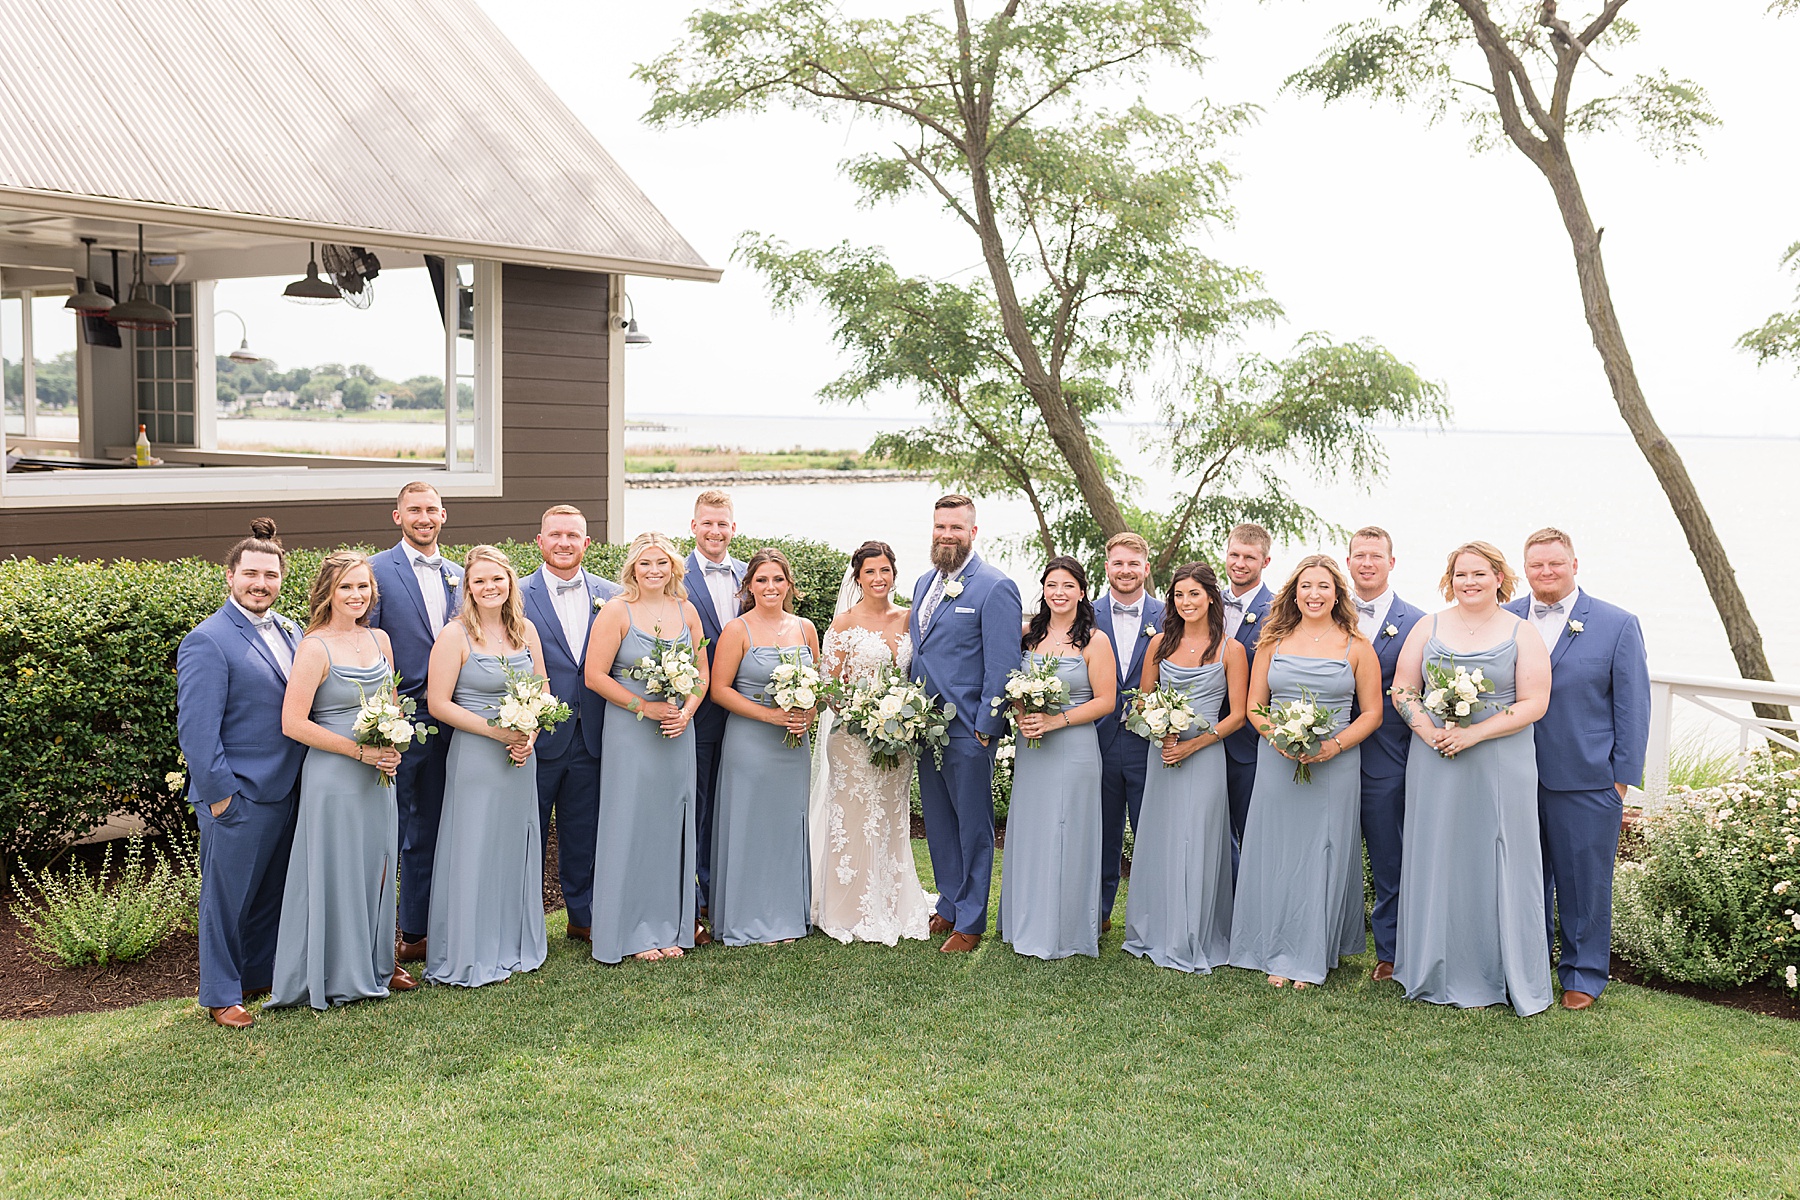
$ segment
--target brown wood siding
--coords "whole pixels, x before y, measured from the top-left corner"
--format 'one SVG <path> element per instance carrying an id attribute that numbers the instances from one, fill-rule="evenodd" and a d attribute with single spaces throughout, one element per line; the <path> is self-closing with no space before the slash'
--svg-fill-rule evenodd
<path id="1" fill-rule="evenodd" d="M 581 507 L 596 531 L 605 526 L 608 423 L 612 416 L 608 385 L 608 278 L 602 275 L 507 264 L 503 269 L 501 353 L 501 445 L 504 496 L 490 499 L 450 499 L 445 540 L 460 544 L 531 538 L 544 508 L 563 502 Z M 386 546 L 397 540 L 389 503 L 378 499 L 283 502 L 258 501 L 175 505 L 104 505 L 31 509 L 0 509 L 0 556 L 162 559 L 195 555 L 220 560 L 231 543 L 245 534 L 249 515 L 274 516 L 289 547 L 325 547 L 347 542 Z"/>

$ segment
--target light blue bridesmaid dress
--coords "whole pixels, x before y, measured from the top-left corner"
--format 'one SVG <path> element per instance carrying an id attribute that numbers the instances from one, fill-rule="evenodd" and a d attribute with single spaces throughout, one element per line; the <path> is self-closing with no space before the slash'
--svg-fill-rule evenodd
<path id="1" fill-rule="evenodd" d="M 810 923 L 811 867 L 808 816 L 811 762 L 809 737 L 799 748 L 785 745 L 786 729 L 733 713 L 727 717 L 721 748 L 716 798 L 709 916 L 714 937 L 730 947 L 807 937 Z M 809 647 L 760 647 L 753 644 L 746 649 L 733 683 L 736 692 L 771 707 L 770 679 L 784 649 L 810 665 L 813 661 Z"/>
<path id="2" fill-rule="evenodd" d="M 1100 920 L 1099 901 L 1101 869 L 1100 752 L 1096 727 L 1092 722 L 1047 731 L 1034 749 L 1020 736 L 1016 752 L 1013 788 L 1006 824 L 999 913 L 999 936 L 1018 953 L 1053 960 L 1078 954 L 1097 958 Z M 1058 677 L 1067 682 L 1070 698 L 1063 711 L 1091 700 L 1094 694 L 1084 658 L 1077 656 L 1055 656 Z M 1027 669 L 1049 659 L 1033 653 L 1024 661 Z"/>
<path id="3" fill-rule="evenodd" d="M 1407 766 L 1405 827 L 1394 976 L 1409 998 L 1467 1008 L 1508 1003 L 1523 1017 L 1548 1009 L 1553 997 L 1544 912 L 1545 896 L 1539 831 L 1536 750 L 1530 727 L 1477 744 L 1447 760 L 1414 734 Z M 1424 651 L 1425 661 L 1480 670 L 1496 687 L 1485 699 L 1504 708 L 1516 698 L 1518 623 L 1512 639 L 1484 651 L 1454 654 L 1436 638 L 1436 620 Z M 1498 714 L 1497 707 L 1486 706 L 1473 718 L 1477 724 Z"/>
<path id="4" fill-rule="evenodd" d="M 515 768 L 504 744 L 489 737 L 464 735 L 450 740 L 445 791 L 430 897 L 426 979 L 435 983 L 474 987 L 504 980 L 514 971 L 534 971 L 548 956 L 542 899 L 542 864 L 534 761 Z M 505 688 L 503 661 L 520 673 L 532 673 L 531 654 L 525 649 L 503 658 L 471 648 L 453 689 L 453 702 L 484 718 L 496 716 Z"/>
<path id="5" fill-rule="evenodd" d="M 696 736 L 691 723 L 677 738 L 664 737 L 658 722 L 615 707 L 603 723 L 591 937 L 593 959 L 610 964 L 646 950 L 694 946 L 695 923 L 696 837 L 694 818 L 697 773 Z M 613 679 L 637 696 L 650 698 L 644 684 L 625 673 L 641 658 L 656 654 L 656 639 L 631 624 L 621 641 L 611 672 Z M 675 642 L 693 644 L 684 624 Z"/>
<path id="6" fill-rule="evenodd" d="M 1217 741 L 1170 768 L 1163 765 L 1159 743 L 1149 746 L 1140 822 L 1134 841 L 1130 885 L 1127 895 L 1125 951 L 1172 969 L 1205 974 L 1226 961 L 1229 953 L 1233 910 L 1229 809 L 1226 785 L 1226 751 Z M 1227 678 L 1223 662 L 1188 668 L 1166 661 L 1158 667 L 1159 684 L 1181 692 L 1200 716 L 1219 713 L 1226 698 Z M 1197 726 L 1180 737 L 1184 742 L 1201 734 Z"/>
<path id="7" fill-rule="evenodd" d="M 281 910 L 270 1007 L 307 1004 L 317 1010 L 361 999 L 386 997 L 394 968 L 395 868 L 399 849 L 395 789 L 383 785 L 377 768 L 336 753 L 309 748 L 303 761 L 296 829 Z M 310 719 L 328 730 L 350 738 L 365 694 L 372 695 L 386 683 L 393 669 L 383 657 L 368 667 L 330 663 L 330 648 L 321 638 L 330 666 L 314 697 Z"/>
<path id="8" fill-rule="evenodd" d="M 1360 745 L 1348 748 L 1329 761 L 1311 766 L 1311 783 L 1294 782 L 1295 763 L 1260 738 L 1256 773 L 1241 851 L 1229 956 L 1229 964 L 1316 985 L 1343 957 L 1360 954 L 1366 947 L 1360 830 Z M 1322 706 L 1337 710 L 1336 732 L 1347 726 L 1355 696 L 1355 676 L 1348 659 L 1322 659 L 1275 653 L 1268 673 L 1272 707 L 1301 698 L 1303 688 Z"/>

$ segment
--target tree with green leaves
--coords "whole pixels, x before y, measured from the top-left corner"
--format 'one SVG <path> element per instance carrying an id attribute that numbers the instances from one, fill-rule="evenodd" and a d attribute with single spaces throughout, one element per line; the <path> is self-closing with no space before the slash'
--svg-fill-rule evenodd
<path id="1" fill-rule="evenodd" d="M 1406 368 L 1318 378 L 1378 349 L 1308 340 L 1287 373 L 1264 364 L 1214 377 L 1219 347 L 1281 314 L 1253 271 L 1220 263 L 1199 249 L 1211 229 L 1230 222 L 1229 171 L 1215 156 L 1217 144 L 1252 119 L 1249 107 L 1204 105 L 1183 117 L 1135 103 L 1116 111 L 1095 106 L 1094 93 L 1146 81 L 1153 68 L 1198 72 L 1203 34 L 1196 0 L 1008 0 L 987 16 L 972 15 L 967 0 L 954 0 L 952 11 L 893 18 L 853 18 L 825 0 L 741 0 L 690 16 L 682 43 L 636 72 L 655 89 L 647 120 L 661 126 L 781 107 L 873 123 L 893 137 L 890 148 L 848 160 L 843 170 L 870 206 L 922 195 L 938 203 L 980 258 L 981 273 L 962 283 L 904 273 L 880 248 L 793 249 L 777 237 L 746 233 L 734 255 L 766 278 L 778 306 L 823 305 L 853 366 L 824 393 L 848 401 L 894 386 L 915 390 L 934 415 L 928 430 L 885 438 L 875 449 L 975 491 L 1020 494 L 1032 504 L 1046 552 L 1087 553 L 1126 527 L 1164 526 L 1179 535 L 1167 552 L 1178 555 L 1229 527 L 1212 501 L 1243 478 L 1255 479 L 1255 494 L 1232 502 L 1265 515 L 1278 537 L 1314 531 L 1324 523 L 1271 484 L 1280 459 L 1321 467 L 1341 456 L 1305 423 L 1323 407 L 1334 431 L 1382 419 L 1441 419 L 1439 391 Z M 1132 482 L 1097 433 L 1095 419 L 1152 389 L 1173 413 L 1171 461 L 1216 466 L 1202 495 L 1168 518 L 1131 507 Z M 1379 448 L 1367 442 L 1345 461 L 1379 472 Z M 1304 398 L 1268 391 L 1283 380 L 1309 388 Z M 1374 380 L 1387 389 L 1374 394 L 1345 385 Z"/>
<path id="2" fill-rule="evenodd" d="M 1800 374 L 1800 306 L 1793 312 L 1772 314 L 1760 328 L 1745 333 L 1738 339 L 1737 346 L 1754 354 L 1759 364 L 1785 359 L 1795 363 L 1796 372 Z M 1781 265 L 1800 276 L 1800 241 L 1787 248 Z M 1800 302 L 1800 291 L 1796 291 L 1796 300 Z"/>
<path id="3" fill-rule="evenodd" d="M 1560 14 L 1557 0 L 1522 0 L 1502 5 L 1480 0 L 1370 0 L 1381 16 L 1336 27 L 1328 47 L 1312 66 L 1289 77 L 1288 86 L 1332 102 L 1358 95 L 1421 105 L 1433 119 L 1458 110 L 1475 122 L 1478 147 L 1509 145 L 1539 171 L 1549 186 L 1572 248 L 1585 317 L 1609 381 L 1617 408 L 1671 504 L 1715 604 L 1742 677 L 1772 679 L 1760 634 L 1725 547 L 1677 450 L 1652 414 L 1635 370 L 1604 269 L 1600 229 L 1590 213 L 1578 174 L 1573 139 L 1616 132 L 1633 136 L 1653 152 L 1679 157 L 1698 151 L 1700 133 L 1719 123 L 1702 86 L 1659 70 L 1622 79 L 1610 69 L 1639 31 L 1620 14 L 1630 0 L 1604 0 L 1596 14 L 1574 23 Z M 1757 706 L 1765 717 L 1778 714 L 1771 706 Z M 1578 88 L 1598 93 L 1578 99 Z"/>

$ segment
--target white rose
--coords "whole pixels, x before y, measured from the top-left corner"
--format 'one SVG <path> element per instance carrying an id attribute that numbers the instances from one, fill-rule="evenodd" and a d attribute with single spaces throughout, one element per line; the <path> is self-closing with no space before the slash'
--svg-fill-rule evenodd
<path id="1" fill-rule="evenodd" d="M 803 709 L 809 709 L 815 706 L 816 700 L 816 694 L 811 688 L 803 687 L 796 691 L 794 698 L 798 708 Z"/>
<path id="2" fill-rule="evenodd" d="M 1444 689 L 1434 689 L 1425 696 L 1425 705 L 1429 708 L 1434 710 L 1441 709 L 1446 701 Z"/>
<path id="3" fill-rule="evenodd" d="M 904 704 L 901 697 L 890 695 L 881 700 L 876 710 L 883 719 L 889 719 L 899 716 Z"/>
<path id="4" fill-rule="evenodd" d="M 1471 673 L 1470 677 L 1474 682 L 1478 684 L 1484 680 L 1483 670 L 1478 668 Z"/>
<path id="5" fill-rule="evenodd" d="M 1469 702 L 1459 700 L 1455 706 L 1454 712 L 1457 717 L 1465 717 L 1469 715 L 1471 710 L 1471 706 Z"/>
<path id="6" fill-rule="evenodd" d="M 1175 732 L 1184 732 L 1193 725 L 1194 721 L 1193 715 L 1182 710 L 1173 710 L 1168 717 L 1168 724 Z"/>

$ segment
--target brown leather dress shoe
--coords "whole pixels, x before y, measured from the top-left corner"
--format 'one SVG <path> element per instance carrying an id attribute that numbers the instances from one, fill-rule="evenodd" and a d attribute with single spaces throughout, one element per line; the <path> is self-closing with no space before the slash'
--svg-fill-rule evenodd
<path id="1" fill-rule="evenodd" d="M 713 944 L 715 940 L 714 937 L 708 929 L 697 922 L 694 937 L 695 947 Z"/>
<path id="2" fill-rule="evenodd" d="M 591 943 L 591 926 L 577 925 L 571 924 L 567 926 L 566 937 L 570 940 Z"/>
<path id="3" fill-rule="evenodd" d="M 961 932 L 953 932 L 940 948 L 941 953 L 960 953 L 969 952 L 977 949 L 980 943 L 980 936 Z"/>
<path id="4" fill-rule="evenodd" d="M 221 1026 L 236 1029 L 248 1029 L 254 1024 L 254 1019 L 242 1004 L 223 1007 L 209 1007 L 207 1010 L 212 1021 Z"/>
<path id="5" fill-rule="evenodd" d="M 1112 929 L 1113 923 L 1110 917 L 1102 919 L 1100 928 L 1102 934 L 1109 933 Z"/>
<path id="6" fill-rule="evenodd" d="M 1371 975 L 1371 979 L 1375 981 L 1387 981 L 1392 979 L 1394 974 L 1394 964 L 1390 961 L 1383 960 L 1378 962 Z"/>
<path id="7" fill-rule="evenodd" d="M 930 935 L 937 936 L 954 932 L 954 922 L 933 912 L 928 922 L 928 931 Z"/>
<path id="8" fill-rule="evenodd" d="M 420 982 L 416 980 L 403 968 L 396 966 L 387 983 L 390 992 L 404 992 L 414 990 L 420 986 Z"/>
<path id="9" fill-rule="evenodd" d="M 396 941 L 395 957 L 397 962 L 417 962 L 426 960 L 428 938 L 421 937 L 417 940 L 411 942 L 401 939 Z"/>
<path id="10" fill-rule="evenodd" d="M 1562 997 L 1562 1007 L 1571 1011 L 1580 1011 L 1588 1009 L 1593 1005 L 1595 997 L 1582 991 L 1565 990 Z"/>

